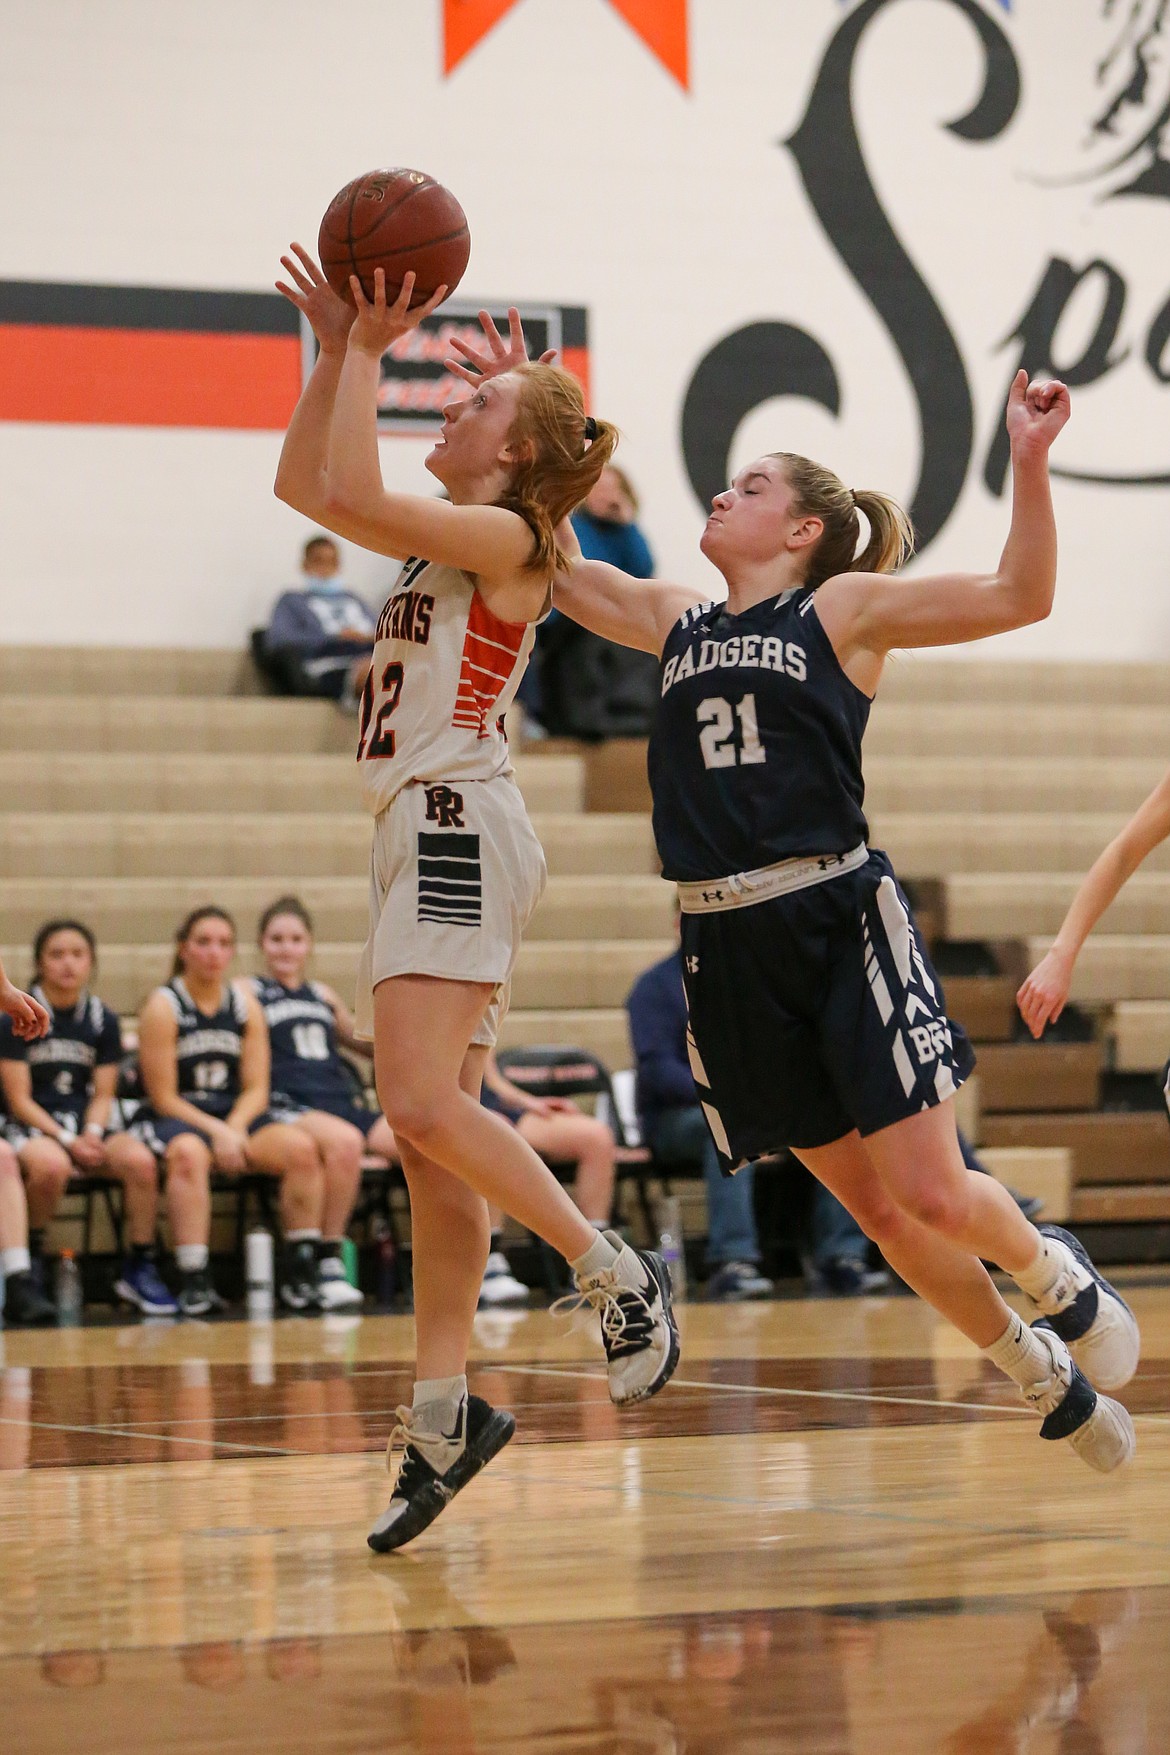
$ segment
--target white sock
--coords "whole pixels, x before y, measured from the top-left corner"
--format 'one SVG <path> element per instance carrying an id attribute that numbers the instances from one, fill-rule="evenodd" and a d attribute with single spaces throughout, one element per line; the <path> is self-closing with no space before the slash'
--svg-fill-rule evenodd
<path id="1" fill-rule="evenodd" d="M 304 1241 L 318 1242 L 322 1236 L 320 1228 L 303 1228 L 294 1230 L 289 1230 L 284 1233 L 285 1241 L 290 1244 L 294 1244 Z"/>
<path id="2" fill-rule="evenodd" d="M 1012 1276 L 1022 1291 L 1035 1303 L 1041 1303 L 1064 1274 L 1071 1272 L 1079 1290 L 1091 1282 L 1091 1277 L 1067 1247 L 1060 1240 L 1038 1234 L 1040 1246 L 1032 1264 L 1026 1269 Z"/>
<path id="3" fill-rule="evenodd" d="M 189 1244 L 185 1245 L 176 1245 L 174 1253 L 178 1267 L 185 1273 L 198 1271 L 206 1267 L 209 1261 L 209 1247 L 205 1244 Z"/>
<path id="4" fill-rule="evenodd" d="M 412 1403 L 411 1441 L 436 1471 L 443 1474 L 462 1453 L 466 1443 L 466 1421 L 461 1412 L 468 1396 L 466 1374 L 442 1379 L 415 1381 Z"/>
<path id="5" fill-rule="evenodd" d="M 990 1346 L 981 1349 L 982 1354 L 994 1364 L 1021 1388 L 1026 1388 L 1049 1379 L 1052 1374 L 1052 1358 L 1050 1352 L 1017 1315 L 1013 1314 L 1003 1334 Z"/>
<path id="6" fill-rule="evenodd" d="M 0 1251 L 0 1260 L 5 1278 L 10 1277 L 22 1272 L 30 1271 L 31 1265 L 31 1256 L 27 1247 L 12 1247 Z"/>
<path id="7" fill-rule="evenodd" d="M 611 1268 L 617 1260 L 619 1252 L 603 1233 L 599 1233 L 585 1253 L 573 1260 L 569 1264 L 579 1281 Z"/>

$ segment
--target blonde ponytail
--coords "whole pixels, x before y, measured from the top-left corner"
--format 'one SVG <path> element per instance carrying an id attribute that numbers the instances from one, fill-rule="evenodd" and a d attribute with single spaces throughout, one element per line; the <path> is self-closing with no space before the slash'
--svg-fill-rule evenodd
<path id="1" fill-rule="evenodd" d="M 587 416 L 581 387 L 576 379 L 559 367 L 532 362 L 515 368 L 521 382 L 520 399 L 508 438 L 522 454 L 511 484 L 497 503 L 521 516 L 532 530 L 536 545 L 525 569 L 549 576 L 569 565 L 555 538 L 556 526 L 588 497 L 617 446 L 619 434 L 613 424 Z"/>
<path id="2" fill-rule="evenodd" d="M 912 554 L 914 547 L 914 530 L 908 515 L 898 502 L 889 496 L 875 490 L 863 490 L 852 493 L 855 508 L 864 515 L 869 525 L 869 537 L 860 554 L 855 557 L 849 571 L 885 573 L 897 571 Z"/>
<path id="3" fill-rule="evenodd" d="M 888 495 L 872 490 L 850 491 L 832 471 L 797 453 L 772 453 L 782 465 L 793 496 L 793 513 L 820 517 L 825 528 L 810 554 L 804 583 L 815 587 L 837 574 L 854 571 L 869 572 L 891 572 L 899 569 L 914 551 L 914 531 L 906 511 Z M 857 553 L 860 536 L 859 512 L 865 516 L 870 534 L 861 552 Z"/>

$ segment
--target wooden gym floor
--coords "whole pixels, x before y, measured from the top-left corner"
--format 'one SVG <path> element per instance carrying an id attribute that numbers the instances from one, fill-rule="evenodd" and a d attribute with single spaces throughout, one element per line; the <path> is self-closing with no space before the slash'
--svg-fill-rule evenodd
<path id="1" fill-rule="evenodd" d="M 0 1384 L 0 1704 L 8 1749 L 99 1755 L 263 1751 L 657 1755 L 1163 1755 L 1170 1745 L 1170 1289 L 1163 1274 L 1121 1274 L 1144 1327 L 1144 1363 L 1124 1397 L 1137 1418 L 1139 1459 L 1121 1478 L 1099 1479 L 1064 1448 L 1042 1444 L 1009 1390 L 966 1345 L 910 1298 L 683 1309 L 684 1356 L 674 1383 L 653 1403 L 620 1416 L 610 1405 L 589 1331 L 536 1312 L 479 1318 L 473 1387 L 518 1414 L 518 1438 L 410 1550 L 375 1559 L 363 1538 L 389 1491 L 381 1454 L 396 1403 L 409 1397 L 410 1319 L 394 1317 L 6 1333 Z"/>

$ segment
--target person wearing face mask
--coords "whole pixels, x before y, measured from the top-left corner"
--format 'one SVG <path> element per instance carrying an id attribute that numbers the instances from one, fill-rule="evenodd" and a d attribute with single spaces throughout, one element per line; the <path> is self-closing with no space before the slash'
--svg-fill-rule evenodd
<path id="1" fill-rule="evenodd" d="M 305 542 L 302 558 L 303 585 L 284 592 L 276 603 L 264 639 L 265 653 L 275 672 L 292 694 L 331 697 L 345 711 L 354 711 L 370 667 L 376 624 L 368 605 L 342 582 L 340 549 L 334 538 L 319 532 Z"/>

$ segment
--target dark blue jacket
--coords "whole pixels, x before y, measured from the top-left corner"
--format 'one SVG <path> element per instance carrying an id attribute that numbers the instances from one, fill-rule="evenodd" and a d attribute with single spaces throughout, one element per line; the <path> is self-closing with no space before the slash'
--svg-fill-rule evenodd
<path id="1" fill-rule="evenodd" d="M 585 508 L 579 508 L 572 516 L 571 521 L 584 557 L 608 563 L 637 578 L 653 577 L 654 563 L 650 549 L 637 523 L 623 524 L 594 518 Z"/>
<path id="2" fill-rule="evenodd" d="M 637 1066 L 637 1104 L 644 1132 L 648 1134 L 661 1114 L 666 1110 L 694 1106 L 699 1100 L 688 1059 L 686 1040 L 688 1016 L 683 983 L 681 949 L 646 970 L 637 980 L 626 1001 Z"/>

